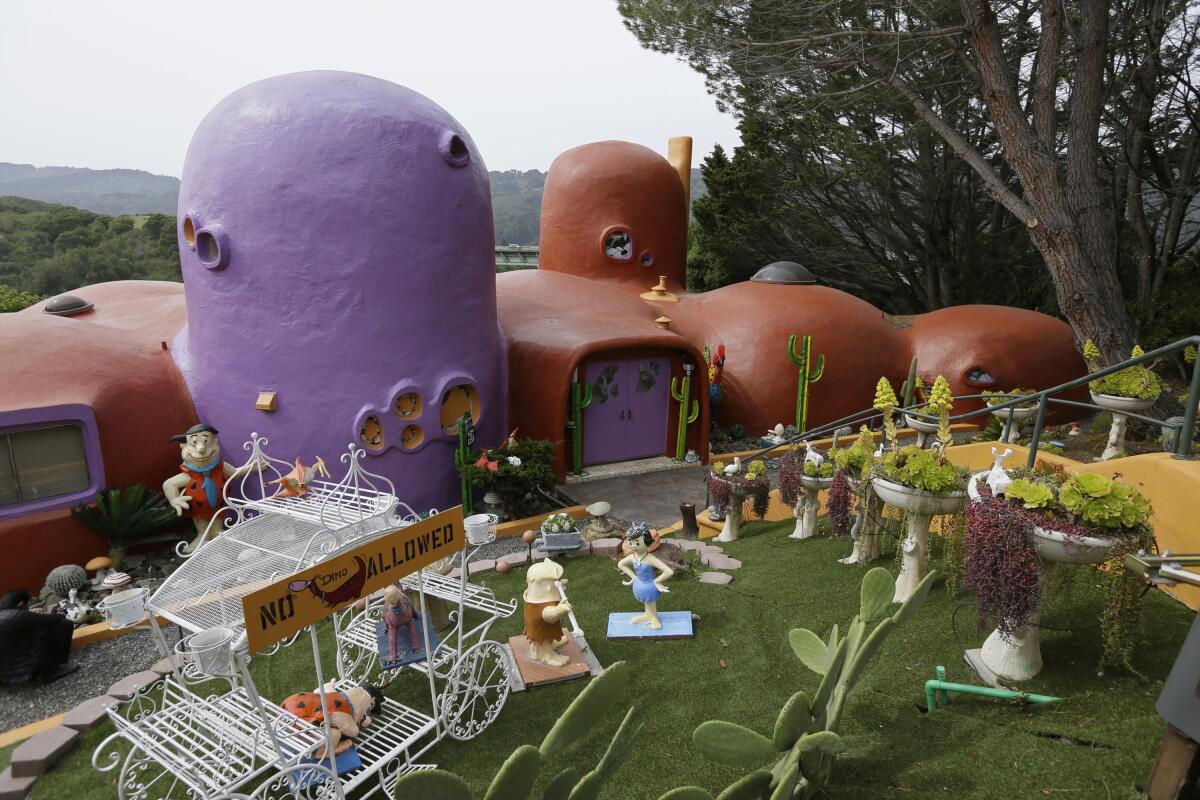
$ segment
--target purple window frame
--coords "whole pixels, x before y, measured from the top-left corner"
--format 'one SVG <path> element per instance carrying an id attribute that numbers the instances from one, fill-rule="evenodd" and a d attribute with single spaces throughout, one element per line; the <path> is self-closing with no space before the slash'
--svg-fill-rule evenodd
<path id="1" fill-rule="evenodd" d="M 0 412 L 0 433 L 6 434 L 63 424 L 76 424 L 80 426 L 84 446 L 89 485 L 83 490 L 58 496 L 0 506 L 0 520 L 27 515 L 38 512 L 75 506 L 93 500 L 105 485 L 104 469 L 95 414 L 90 407 L 76 403 L 31 409 Z"/>

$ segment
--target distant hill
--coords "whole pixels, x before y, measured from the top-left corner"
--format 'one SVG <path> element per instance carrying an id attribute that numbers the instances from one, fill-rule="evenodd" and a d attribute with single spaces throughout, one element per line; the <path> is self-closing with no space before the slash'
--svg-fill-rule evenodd
<path id="1" fill-rule="evenodd" d="M 0 162 L 0 195 L 10 195 L 77 207 L 110 216 L 150 213 L 176 214 L 179 179 L 132 169 L 112 169 L 98 170 L 70 167 L 35 167 L 31 165 Z"/>
<path id="2" fill-rule="evenodd" d="M 9 195 L 76 207 L 108 216 L 154 213 L 176 215 L 179 184 L 178 178 L 130 169 L 112 169 L 100 170 L 70 167 L 35 167 L 31 165 L 0 162 L 0 195 Z M 546 173 L 539 170 L 490 171 L 496 244 L 536 245 L 538 241 L 541 199 Z M 705 190 L 699 169 L 692 169 L 692 200 L 704 196 Z"/>

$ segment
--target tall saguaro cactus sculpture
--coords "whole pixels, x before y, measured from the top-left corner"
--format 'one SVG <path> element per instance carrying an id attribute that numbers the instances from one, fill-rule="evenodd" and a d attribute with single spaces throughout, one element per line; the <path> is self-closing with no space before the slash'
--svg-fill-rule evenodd
<path id="1" fill-rule="evenodd" d="M 918 357 L 913 357 L 911 361 L 907 376 L 901 388 L 901 392 L 903 399 L 903 404 L 905 408 L 911 408 L 918 399 L 917 392 L 922 386 L 921 381 L 917 373 Z"/>
<path id="2" fill-rule="evenodd" d="M 571 386 L 571 404 L 566 426 L 572 433 L 572 472 L 578 474 L 582 472 L 582 422 L 583 410 L 590 405 L 592 398 L 592 389 L 590 383 L 581 383 L 577 379 Z"/>
<path id="3" fill-rule="evenodd" d="M 458 421 L 458 442 L 454 457 L 460 476 L 460 490 L 464 515 L 471 515 L 473 511 L 473 496 L 472 483 L 462 468 L 468 463 L 474 440 L 474 429 L 472 419 L 469 413 L 465 413 Z"/>
<path id="4" fill-rule="evenodd" d="M 685 374 L 681 383 L 681 387 L 677 389 L 677 378 L 671 377 L 671 397 L 680 403 L 675 459 L 683 462 L 685 455 L 687 427 L 699 417 L 699 401 L 692 398 L 690 412 L 688 406 L 690 395 L 691 377 L 693 365 L 685 363 L 684 368 Z"/>
<path id="5" fill-rule="evenodd" d="M 809 394 L 807 385 L 819 381 L 822 376 L 825 365 L 824 355 L 817 355 L 816 368 L 811 369 L 812 343 L 812 337 L 808 335 L 803 335 L 800 353 L 796 351 L 797 334 L 792 334 L 788 341 L 788 353 L 793 363 L 800 367 L 797 392 L 795 425 L 798 432 L 805 432 L 806 426 Z"/>

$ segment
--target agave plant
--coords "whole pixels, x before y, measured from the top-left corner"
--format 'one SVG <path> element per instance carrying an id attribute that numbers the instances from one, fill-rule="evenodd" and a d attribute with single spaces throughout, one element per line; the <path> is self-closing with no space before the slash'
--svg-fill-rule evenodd
<path id="1" fill-rule="evenodd" d="M 120 489 L 112 489 L 98 494 L 94 506 L 81 506 L 72 510 L 73 516 L 97 531 L 105 538 L 109 545 L 113 569 L 118 569 L 128 547 L 145 538 L 168 529 L 177 521 L 177 513 L 166 503 L 162 493 L 149 493 L 144 485 L 136 484 Z"/>

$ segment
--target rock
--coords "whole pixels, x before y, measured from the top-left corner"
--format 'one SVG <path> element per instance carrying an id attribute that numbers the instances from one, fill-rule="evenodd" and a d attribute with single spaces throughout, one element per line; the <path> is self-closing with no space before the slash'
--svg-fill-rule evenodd
<path id="1" fill-rule="evenodd" d="M 700 540 L 681 539 L 677 540 L 670 540 L 684 552 L 693 551 L 702 551 L 706 545 Z"/>
<path id="2" fill-rule="evenodd" d="M 732 576 L 725 573 L 709 571 L 702 573 L 698 576 L 698 581 L 701 583 L 715 585 L 728 585 L 732 580 Z"/>
<path id="3" fill-rule="evenodd" d="M 598 501 L 586 507 L 586 510 L 589 515 L 596 518 L 603 517 L 611 512 L 611 504 L 605 501 Z"/>
<path id="4" fill-rule="evenodd" d="M 90 730 L 105 720 L 107 716 L 106 710 L 119 702 L 111 696 L 104 695 L 87 700 L 66 713 L 61 724 L 65 727 L 82 732 Z"/>
<path id="5" fill-rule="evenodd" d="M 146 561 L 146 556 L 139 554 L 125 556 L 122 563 L 122 570 L 125 571 L 138 570 Z"/>
<path id="6" fill-rule="evenodd" d="M 41 598 L 41 607 L 47 611 L 53 611 L 62 602 L 63 598 L 53 592 L 50 592 Z"/>
<path id="7" fill-rule="evenodd" d="M 37 734 L 16 747 L 12 754 L 10 766 L 14 778 L 35 777 L 45 772 L 73 747 L 80 734 L 77 730 L 61 726 Z"/>
<path id="8" fill-rule="evenodd" d="M 507 564 L 511 567 L 522 565 L 528 562 L 530 555 L 524 550 L 500 556 L 496 559 L 497 563 L 503 562 Z"/>
<path id="9" fill-rule="evenodd" d="M 691 572 L 684 558 L 684 551 L 677 543 L 667 540 L 663 540 L 654 554 L 676 572 Z"/>
<path id="10" fill-rule="evenodd" d="M 108 694 L 122 701 L 130 699 L 141 689 L 159 680 L 161 676 L 156 672 L 148 670 L 130 675 L 113 685 L 108 689 Z"/>
<path id="11" fill-rule="evenodd" d="M 719 554 L 724 552 L 723 548 L 719 545 L 705 544 L 701 547 L 701 552 L 706 553 L 717 553 Z"/>
<path id="12" fill-rule="evenodd" d="M 481 559 L 473 561 L 468 564 L 468 575 L 471 576 L 479 573 L 491 571 L 495 570 L 496 562 L 490 559 Z"/>
<path id="13" fill-rule="evenodd" d="M 160 675 L 164 675 L 173 671 L 173 663 L 177 664 L 181 661 L 175 656 L 161 659 L 151 666 L 150 670 Z"/>
<path id="14" fill-rule="evenodd" d="M 622 539 L 611 537 L 598 539 L 591 542 L 591 551 L 593 555 L 602 556 L 615 556 L 619 554 Z"/>
<path id="15" fill-rule="evenodd" d="M 704 564 L 712 569 L 729 570 L 735 570 L 741 568 L 742 561 L 718 554 L 707 554 L 700 559 Z"/>
<path id="16" fill-rule="evenodd" d="M 23 800 L 31 788 L 37 776 L 16 777 L 12 773 L 12 768 L 8 767 L 0 775 L 0 800 Z"/>

